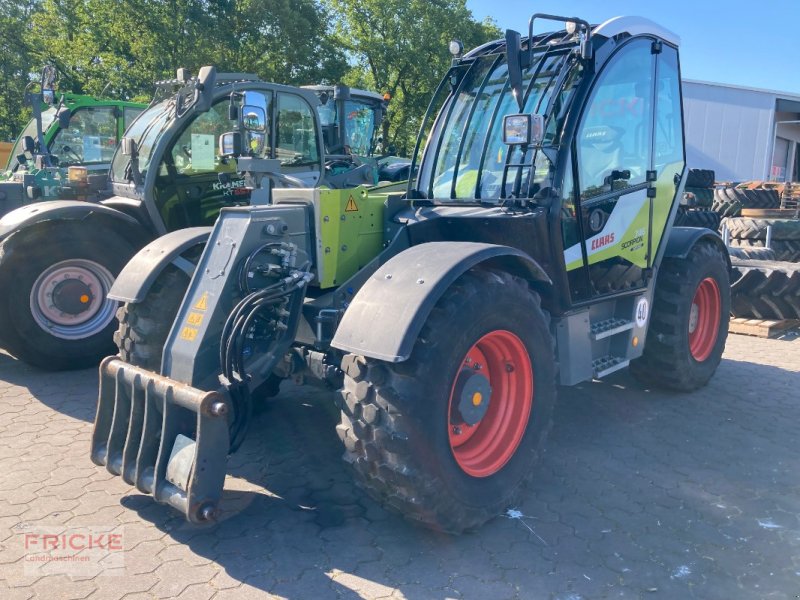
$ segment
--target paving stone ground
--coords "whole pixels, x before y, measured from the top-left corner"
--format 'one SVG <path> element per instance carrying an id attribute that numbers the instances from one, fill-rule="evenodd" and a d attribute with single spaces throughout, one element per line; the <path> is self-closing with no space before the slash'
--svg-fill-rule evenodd
<path id="1" fill-rule="evenodd" d="M 255 419 L 247 441 L 229 465 L 224 520 L 214 527 L 196 528 L 89 461 L 88 449 L 96 396 L 96 372 L 44 373 L 0 355 L 0 598 L 187 599 L 274 597 L 299 599 L 368 598 L 586 599 L 607 598 L 794 599 L 800 597 L 800 342 L 731 336 L 721 367 L 708 388 L 684 396 L 643 388 L 626 373 L 561 391 L 546 455 L 513 519 L 502 515 L 475 533 L 453 538 L 421 530 L 380 508 L 355 486 L 341 461 L 331 392 L 287 386 L 272 407 Z M 124 533 L 124 567 L 89 575 L 26 574 L 24 533 L 43 526 L 60 528 L 113 527 Z"/>

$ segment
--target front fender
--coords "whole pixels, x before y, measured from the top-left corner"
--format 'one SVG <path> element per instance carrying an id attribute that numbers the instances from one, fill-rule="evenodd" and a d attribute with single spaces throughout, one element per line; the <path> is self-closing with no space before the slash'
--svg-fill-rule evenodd
<path id="1" fill-rule="evenodd" d="M 732 267 L 729 252 L 720 236 L 715 232 L 709 229 L 693 227 L 673 227 L 668 237 L 665 253 L 665 258 L 678 258 L 685 259 L 696 244 L 701 241 L 707 241 L 717 245 L 726 258 L 729 271 Z"/>
<path id="2" fill-rule="evenodd" d="M 473 267 L 484 264 L 488 267 L 503 269 L 522 276 L 533 282 L 550 285 L 551 281 L 541 266 L 525 253 L 515 248 L 485 243 L 465 242 L 431 242 L 414 246 L 394 256 L 376 271 L 357 293 L 344 314 L 331 343 L 333 347 L 347 352 L 395 363 L 407 360 L 426 320 L 435 305 L 445 292 L 460 276 Z"/>
<path id="3" fill-rule="evenodd" d="M 109 298 L 123 302 L 134 303 L 141 302 L 146 296 L 149 290 L 159 275 L 171 262 L 183 270 L 192 269 L 194 265 L 185 265 L 189 260 L 179 260 L 182 253 L 195 246 L 207 242 L 213 227 L 194 227 L 175 231 L 158 238 L 140 250 L 127 264 L 116 279 L 108 294 Z"/>
<path id="4" fill-rule="evenodd" d="M 143 228 L 134 218 L 120 211 L 98 204 L 81 201 L 60 200 L 39 202 L 20 207 L 8 213 L 0 219 L 0 242 L 18 231 L 46 221 L 61 220 L 81 220 L 95 216 L 111 217 L 138 230 Z"/>

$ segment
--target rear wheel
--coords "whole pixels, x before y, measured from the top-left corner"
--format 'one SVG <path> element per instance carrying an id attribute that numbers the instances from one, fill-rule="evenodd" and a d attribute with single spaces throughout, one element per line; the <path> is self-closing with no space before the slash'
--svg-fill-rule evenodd
<path id="1" fill-rule="evenodd" d="M 83 368 L 97 363 L 103 356 L 113 353 L 112 335 L 115 327 L 116 302 L 106 298 L 116 276 L 134 252 L 134 248 L 116 233 L 100 228 L 90 229 L 80 225 L 71 224 L 37 231 L 21 231 L 3 243 L 0 261 L 0 286 L 3 290 L 0 308 L 3 344 L 13 355 L 26 362 L 47 370 Z"/>
<path id="2" fill-rule="evenodd" d="M 632 373 L 643 382 L 681 391 L 690 391 L 706 385 L 719 364 L 726 343 L 731 304 L 729 275 L 726 258 L 716 245 L 701 242 L 693 248 L 686 259 L 665 259 L 658 274 L 652 316 L 650 322 L 643 356 L 630 364 Z"/>
<path id="3" fill-rule="evenodd" d="M 501 272 L 471 271 L 450 288 L 434 308 L 407 362 L 393 364 L 348 354 L 343 361 L 345 381 L 341 396 L 342 416 L 337 431 L 346 448 L 345 459 L 352 464 L 362 485 L 381 503 L 430 528 L 456 533 L 476 527 L 498 515 L 514 501 L 524 481 L 531 476 L 550 426 L 555 393 L 555 363 L 547 316 L 540 306 L 539 297 L 521 280 Z"/>

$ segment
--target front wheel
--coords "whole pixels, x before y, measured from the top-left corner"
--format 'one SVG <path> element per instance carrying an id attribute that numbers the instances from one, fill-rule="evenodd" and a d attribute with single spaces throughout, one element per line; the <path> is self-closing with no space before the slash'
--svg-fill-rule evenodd
<path id="1" fill-rule="evenodd" d="M 472 270 L 451 287 L 433 309 L 407 362 L 393 364 L 348 354 L 343 361 L 345 380 L 341 396 L 341 423 L 336 429 L 346 448 L 345 458 L 354 468 L 361 484 L 381 503 L 430 528 L 455 533 L 474 528 L 500 514 L 514 502 L 523 483 L 532 476 L 550 425 L 555 395 L 555 361 L 547 314 L 541 309 L 539 296 L 522 280 L 502 272 Z"/>
<path id="2" fill-rule="evenodd" d="M 3 243 L 0 261 L 0 286 L 3 290 L 0 300 L 0 322 L 4 347 L 16 357 L 35 366 L 50 370 L 85 368 L 97 363 L 103 356 L 113 353 L 113 335 L 117 303 L 106 298 L 116 276 L 134 253 L 134 248 L 117 234 L 107 230 L 71 224 L 36 231 L 21 231 Z"/>
<path id="3" fill-rule="evenodd" d="M 648 330 L 643 356 L 631 363 L 631 372 L 642 382 L 680 391 L 691 391 L 706 385 L 719 365 L 727 338 L 731 305 L 729 272 L 725 255 L 716 245 L 702 242 L 694 247 L 685 259 L 672 258 L 664 260 L 658 274 L 652 314 Z"/>

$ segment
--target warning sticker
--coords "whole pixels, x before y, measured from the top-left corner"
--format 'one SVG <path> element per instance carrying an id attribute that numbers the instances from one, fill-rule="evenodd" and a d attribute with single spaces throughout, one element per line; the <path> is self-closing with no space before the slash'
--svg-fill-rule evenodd
<path id="1" fill-rule="evenodd" d="M 194 341 L 198 334 L 199 330 L 195 328 L 186 326 L 182 330 L 180 336 L 183 340 Z"/>
<path id="2" fill-rule="evenodd" d="M 345 212 L 356 212 L 359 210 L 357 205 L 352 195 L 350 195 L 350 196 L 347 203 L 345 208 Z"/>
<path id="3" fill-rule="evenodd" d="M 188 316 L 186 321 L 188 325 L 199 326 L 202 324 L 204 317 L 203 313 L 191 312 Z"/>
<path id="4" fill-rule="evenodd" d="M 197 302 L 193 307 L 193 309 L 203 311 L 207 310 L 208 292 L 204 292 L 200 298 Z"/>

